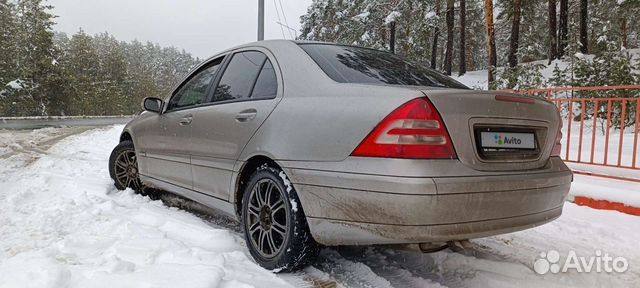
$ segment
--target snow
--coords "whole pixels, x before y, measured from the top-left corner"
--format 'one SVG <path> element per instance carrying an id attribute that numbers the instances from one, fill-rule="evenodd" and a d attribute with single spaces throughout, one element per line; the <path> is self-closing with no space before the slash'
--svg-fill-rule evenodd
<path id="1" fill-rule="evenodd" d="M 398 11 L 391 11 L 385 19 L 385 25 L 387 25 L 391 23 L 391 22 L 395 22 L 397 18 L 401 16 L 401 13 Z"/>
<path id="2" fill-rule="evenodd" d="M 0 157 L 0 275 L 0 287 L 296 287 L 305 286 L 324 287 L 333 285 L 339 287 L 511 287 L 636 287 L 640 280 L 640 253 L 636 243 L 640 236 L 640 217 L 609 211 L 600 211 L 566 202 L 563 215 L 557 220 L 542 226 L 519 232 L 472 240 L 474 247 L 473 254 L 456 253 L 448 250 L 430 254 L 381 248 L 351 247 L 324 249 L 315 265 L 297 273 L 275 274 L 258 266 L 249 256 L 242 234 L 231 228 L 134 193 L 130 190 L 116 191 L 108 174 L 107 161 L 110 151 L 116 144 L 122 125 L 90 130 L 62 139 L 51 147 L 35 153 L 26 161 L 22 154 L 13 154 L 6 158 Z M 629 260 L 629 270 L 624 273 L 578 273 L 572 270 L 566 273 L 538 275 L 532 269 L 540 253 L 556 249 L 564 260 L 572 250 L 579 256 L 591 256 L 600 251 Z M 599 197 L 606 195 L 623 201 L 638 201 L 636 184 L 576 175 L 571 194 Z M 50 128 L 19 133 L 0 131 L 1 147 L 17 142 L 37 142 L 63 132 Z"/>
<path id="3" fill-rule="evenodd" d="M 574 182 L 572 186 L 571 193 L 572 196 L 581 196 L 591 198 L 597 200 L 606 200 L 612 202 L 624 203 L 628 206 L 636 207 L 640 208 L 640 184 L 628 181 L 618 181 L 602 178 L 575 174 L 574 177 Z"/>
<path id="4" fill-rule="evenodd" d="M 425 14 L 425 19 L 430 19 L 435 17 L 438 15 L 434 12 L 436 11 L 430 11 Z"/>
<path id="5" fill-rule="evenodd" d="M 18 90 L 22 89 L 23 87 L 23 81 L 19 79 L 15 79 L 17 80 L 10 81 L 5 85 L 13 89 Z"/>
<path id="6" fill-rule="evenodd" d="M 370 12 L 369 11 L 365 11 L 353 17 L 352 18 L 352 19 L 360 21 L 366 21 L 368 18 L 370 14 Z"/>
<path id="7" fill-rule="evenodd" d="M 286 187 L 287 193 L 290 194 L 293 189 L 291 183 L 286 175 L 283 171 L 280 171 L 279 176 L 283 181 L 283 182 Z M 292 211 L 296 212 L 298 211 L 297 202 L 290 198 L 290 200 Z"/>
<path id="8" fill-rule="evenodd" d="M 248 255 L 242 236 L 225 229 L 215 227 L 188 213 L 164 206 L 161 201 L 152 201 L 129 190 L 120 193 L 114 188 L 106 167 L 110 151 L 117 143 L 122 126 L 95 130 L 63 140 L 50 149 L 47 154 L 24 168 L 7 171 L 0 175 L 0 233 L 0 287 L 271 287 L 288 287 L 289 283 L 256 265 Z"/>

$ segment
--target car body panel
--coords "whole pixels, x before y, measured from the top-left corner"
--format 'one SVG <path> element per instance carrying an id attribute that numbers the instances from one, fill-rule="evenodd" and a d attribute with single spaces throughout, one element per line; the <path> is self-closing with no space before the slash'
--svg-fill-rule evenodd
<path id="1" fill-rule="evenodd" d="M 554 144 L 556 134 L 559 129 L 559 115 L 554 104 L 536 97 L 523 96 L 489 91 L 459 90 L 425 90 L 425 93 L 440 113 L 450 134 L 459 159 L 463 163 L 475 169 L 482 170 L 530 170 L 544 166 L 550 154 Z M 474 127 L 497 127 L 501 129 L 523 127 L 530 129 L 537 128 L 536 135 L 542 151 L 535 159 L 524 160 L 520 159 L 495 161 L 486 160 L 479 157 L 477 147 L 469 144 L 477 142 L 474 132 Z M 496 100 L 497 95 L 524 99 L 532 101 L 530 103 L 501 101 Z"/>
<path id="2" fill-rule="evenodd" d="M 549 157 L 559 126 L 559 116 L 554 106 L 540 99 L 502 93 L 425 87 L 338 83 L 329 78 L 320 68 L 295 42 L 276 40 L 248 44 L 225 51 L 220 56 L 243 50 L 262 50 L 274 65 L 278 77 L 278 93 L 275 99 L 200 105 L 183 111 L 194 116 L 190 132 L 163 123 L 178 120 L 181 114 L 170 115 L 145 112 L 127 125 L 124 130 L 134 138 L 143 182 L 184 196 L 218 209 L 237 219 L 240 196 L 240 177 L 248 163 L 257 156 L 269 159 L 283 170 L 294 186 L 302 204 L 313 238 L 324 245 L 400 244 L 455 240 L 492 235 L 525 229 L 551 221 L 559 216 L 573 175 L 559 157 Z M 400 106 L 414 99 L 426 97 L 437 108 L 451 137 L 457 158 L 436 160 L 353 157 L 352 152 L 382 120 Z M 476 144 L 476 127 L 495 127 L 508 129 L 528 129 L 535 132 L 539 151 L 535 158 L 507 159 L 500 161 L 482 158 Z M 256 109 L 255 121 L 244 123 L 235 121 L 234 116 L 249 109 Z M 514 101 L 498 101 L 496 95 L 502 95 Z M 181 183 L 186 177 L 191 174 L 191 185 Z M 174 179 L 153 169 L 178 175 Z M 180 149 L 188 149 L 188 161 L 184 161 L 184 152 Z M 189 134 L 182 139 L 164 139 Z M 176 165 L 188 164 L 188 171 Z M 160 129 L 167 129 L 166 137 Z"/>
<path id="3" fill-rule="evenodd" d="M 177 111 L 172 113 L 159 114 L 147 112 L 140 116 L 141 120 L 136 122 L 137 125 L 128 125 L 127 130 L 130 134 L 135 135 L 134 140 L 141 174 L 152 176 L 156 178 L 175 183 L 184 187 L 192 188 L 192 177 L 190 167 L 190 157 L 189 159 L 191 127 L 180 125 L 180 120 L 191 113 L 188 111 Z"/>
<path id="4" fill-rule="evenodd" d="M 450 172 L 439 173 L 437 167 L 446 167 L 450 165 L 465 166 L 456 160 L 429 161 L 428 165 L 436 168 L 430 173 L 423 173 L 422 177 L 388 176 L 335 171 L 290 168 L 286 170 L 298 192 L 307 217 L 324 220 L 323 227 L 330 227 L 332 223 L 357 223 L 352 229 L 364 229 L 359 224 L 374 224 L 383 227 L 399 226 L 397 231 L 402 231 L 402 227 L 433 227 L 443 225 L 452 225 L 449 231 L 454 232 L 453 227 L 465 227 L 466 223 L 473 223 L 478 232 L 487 232 L 491 228 L 480 225 L 481 222 L 502 219 L 518 218 L 518 223 L 526 223 L 528 215 L 546 214 L 549 210 L 560 212 L 572 179 L 572 173 L 558 157 L 552 157 L 548 164 L 534 173 L 512 173 L 506 176 L 498 172 L 482 172 L 474 176 L 449 176 Z M 333 234 L 311 225 L 312 233 L 321 244 L 332 245 L 400 244 L 429 242 L 443 240 L 429 234 L 419 235 L 410 235 L 398 234 L 391 239 L 384 231 L 359 231 L 345 239 L 339 234 Z M 537 217 L 531 217 L 529 225 L 535 225 Z M 385 165 L 381 159 L 370 159 L 381 165 Z M 380 237 L 387 238 L 384 242 L 374 242 Z M 360 239 L 355 235 L 369 235 Z M 373 238 L 369 238 L 373 234 L 378 234 Z M 503 222 L 507 226 L 509 221 Z"/>
<path id="5" fill-rule="evenodd" d="M 236 163 L 240 155 L 249 141 L 263 123 L 269 116 L 282 98 L 284 86 L 277 60 L 270 51 L 262 47 L 249 46 L 231 52 L 238 53 L 246 51 L 259 51 L 266 55 L 273 65 L 278 85 L 278 91 L 274 99 L 265 99 L 205 105 L 193 109 L 194 120 L 191 125 L 193 130 L 191 141 L 191 166 L 193 177 L 193 189 L 199 192 L 207 194 L 230 202 L 234 185 L 231 181 Z"/>

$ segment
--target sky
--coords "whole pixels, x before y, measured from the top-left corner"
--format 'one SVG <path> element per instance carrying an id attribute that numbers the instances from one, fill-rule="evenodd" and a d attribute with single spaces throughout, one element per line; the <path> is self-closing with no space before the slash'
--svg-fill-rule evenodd
<path id="1" fill-rule="evenodd" d="M 71 35 L 82 29 L 89 34 L 108 32 L 120 40 L 129 41 L 136 39 L 143 42 L 150 41 L 165 46 L 173 46 L 186 51 L 199 58 L 206 58 L 228 48 L 257 40 L 257 0 L 83 0 L 49 0 L 48 3 L 54 6 L 52 13 L 60 17 L 55 19 L 56 25 L 54 29 Z M 265 0 L 265 39 L 292 39 L 294 32 L 284 28 L 284 36 L 278 21 L 275 3 L 282 3 L 284 15 L 280 12 L 280 19 L 283 24 L 286 18 L 290 27 L 296 29 L 295 33 L 300 33 L 300 16 L 306 13 L 307 7 L 311 4 L 311 0 Z"/>

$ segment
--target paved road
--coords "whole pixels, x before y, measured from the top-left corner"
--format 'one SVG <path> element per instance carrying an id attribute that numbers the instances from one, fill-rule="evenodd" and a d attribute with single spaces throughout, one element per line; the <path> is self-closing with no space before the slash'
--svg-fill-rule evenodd
<path id="1" fill-rule="evenodd" d="M 6 159 L 14 155 L 23 154 L 30 157 L 33 160 L 37 159 L 39 154 L 47 154 L 47 150 L 56 143 L 65 138 L 94 128 L 96 127 L 79 126 L 81 127 L 74 127 L 56 128 L 33 130 L 6 130 L 0 129 L 0 159 Z"/>
<path id="2" fill-rule="evenodd" d="M 96 117 L 90 116 L 92 117 L 62 117 L 40 118 L 25 117 L 25 118 L 0 118 L 0 129 L 35 129 L 47 127 L 65 127 L 88 126 L 101 126 L 117 124 L 124 124 L 130 121 L 134 117 L 130 116 L 118 116 Z"/>

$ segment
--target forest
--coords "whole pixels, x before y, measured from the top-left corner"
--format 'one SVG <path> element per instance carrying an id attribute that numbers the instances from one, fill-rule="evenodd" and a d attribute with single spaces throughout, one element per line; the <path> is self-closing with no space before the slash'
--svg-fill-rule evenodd
<path id="1" fill-rule="evenodd" d="M 126 42 L 120 41 L 106 32 L 95 35 L 89 35 L 81 30 L 71 36 L 53 31 L 56 16 L 49 13 L 52 7 L 42 0 L 0 0 L 0 67 L 0 117 L 25 116 L 104 115 L 131 115 L 139 111 L 141 100 L 148 96 L 163 96 L 199 61 L 188 53 L 172 47 L 161 47 L 157 44 L 136 41 Z"/>
<path id="2" fill-rule="evenodd" d="M 488 69 L 489 88 L 498 89 L 527 88 L 549 86 L 595 86 L 633 84 L 640 83 L 640 53 L 630 53 L 640 47 L 640 0 L 389 0 L 385 1 L 367 0 L 315 0 L 302 19 L 302 39 L 335 42 L 370 47 L 378 49 L 389 49 L 391 29 L 395 35 L 395 52 L 422 63 L 449 75 L 463 75 L 468 71 Z M 544 77 L 540 71 L 548 65 L 553 65 L 553 77 Z"/>
<path id="3" fill-rule="evenodd" d="M 623 85 L 640 83 L 640 0 L 333 0 L 313 0 L 306 14 L 302 15 L 300 39 L 326 41 L 389 50 L 391 34 L 395 37 L 394 52 L 449 75 L 460 76 L 470 71 L 487 70 L 490 89 L 522 89 L 546 87 Z M 199 60 L 183 50 L 135 40 L 130 42 L 121 41 L 106 32 L 91 36 L 82 30 L 70 35 L 54 31 L 56 17 L 45 0 L 0 0 L 0 117 L 24 116 L 95 115 L 129 115 L 140 111 L 140 101 L 146 96 L 164 96 Z M 602 96 L 625 97 L 640 97 L 639 91 L 624 91 Z M 554 71 L 544 76 L 543 69 Z"/>

